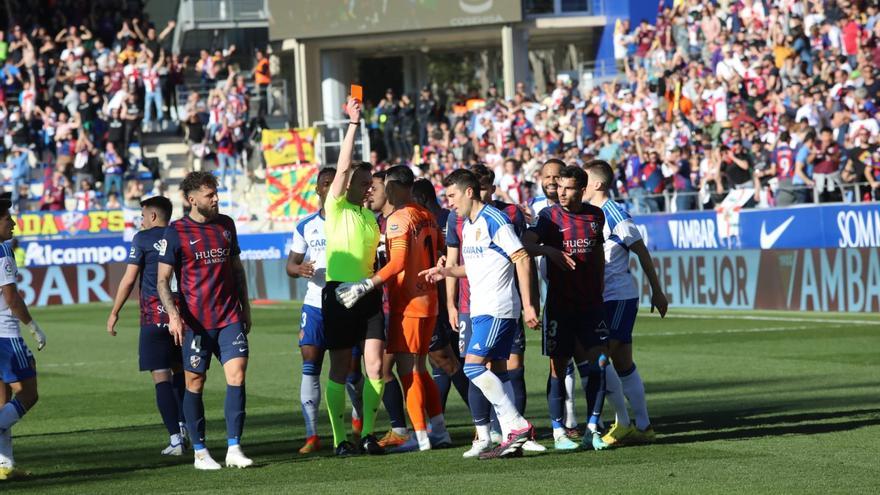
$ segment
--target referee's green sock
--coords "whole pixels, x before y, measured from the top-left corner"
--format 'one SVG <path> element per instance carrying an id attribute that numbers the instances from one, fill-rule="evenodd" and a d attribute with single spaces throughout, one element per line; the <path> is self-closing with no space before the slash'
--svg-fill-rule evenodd
<path id="1" fill-rule="evenodd" d="M 374 430 L 375 418 L 382 398 L 384 386 L 384 380 L 380 378 L 376 379 L 369 378 L 364 382 L 363 395 L 363 422 L 362 437 L 372 434 Z"/>
<path id="2" fill-rule="evenodd" d="M 338 383 L 332 380 L 328 380 L 325 394 L 328 412 L 334 439 L 334 448 L 347 439 L 344 417 L 345 409 L 345 399 L 346 387 L 344 383 Z"/>

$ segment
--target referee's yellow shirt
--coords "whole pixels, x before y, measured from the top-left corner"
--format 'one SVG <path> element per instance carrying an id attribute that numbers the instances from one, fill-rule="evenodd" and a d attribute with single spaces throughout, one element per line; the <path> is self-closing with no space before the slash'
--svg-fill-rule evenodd
<path id="1" fill-rule="evenodd" d="M 325 202 L 325 215 L 326 255 L 327 263 L 326 280 L 338 282 L 356 282 L 368 277 L 372 276 L 379 238 L 379 229 L 373 212 L 368 209 L 349 202 L 344 195 L 338 199 L 330 193 Z"/>

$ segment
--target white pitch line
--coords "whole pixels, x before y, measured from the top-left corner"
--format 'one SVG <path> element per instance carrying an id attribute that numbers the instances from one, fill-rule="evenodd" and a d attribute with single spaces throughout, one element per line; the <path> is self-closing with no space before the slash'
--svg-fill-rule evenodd
<path id="1" fill-rule="evenodd" d="M 669 336 L 679 336 L 698 335 L 721 334 L 754 333 L 784 332 L 789 331 L 816 330 L 824 330 L 832 328 L 839 328 L 844 325 L 835 325 L 830 327 L 818 328 L 814 326 L 800 326 L 778 327 L 758 328 L 736 329 L 711 330 L 707 331 L 679 332 L 642 332 L 638 333 L 638 337 Z"/>
<path id="2" fill-rule="evenodd" d="M 742 315 L 705 315 L 689 313 L 667 313 L 666 318 L 708 319 L 729 320 L 775 321 L 787 322 L 810 323 L 853 324 L 862 325 L 880 325 L 880 320 L 833 319 L 827 318 L 800 318 L 794 317 L 772 316 Z M 639 316 L 656 317 L 660 317 L 659 313 L 644 312 L 640 311 Z"/>

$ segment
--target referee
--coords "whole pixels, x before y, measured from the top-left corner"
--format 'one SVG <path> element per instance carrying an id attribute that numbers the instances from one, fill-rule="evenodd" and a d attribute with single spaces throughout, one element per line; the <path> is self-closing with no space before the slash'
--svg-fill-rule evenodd
<path id="1" fill-rule="evenodd" d="M 325 203 L 326 256 L 327 260 L 326 285 L 322 293 L 322 313 L 324 321 L 325 342 L 330 354 L 329 380 L 325 395 L 332 428 L 336 455 L 345 456 L 357 453 L 357 448 L 347 440 L 344 419 L 346 378 L 351 362 L 352 348 L 362 344 L 366 375 L 363 393 L 363 425 L 360 449 L 369 454 L 384 454 L 373 434 L 376 412 L 381 399 L 384 385 L 382 377 L 382 355 L 384 351 L 384 316 L 382 310 L 381 291 L 373 291 L 368 279 L 372 275 L 379 238 L 379 229 L 373 213 L 362 206 L 372 184 L 371 165 L 363 162 L 352 163 L 354 143 L 361 112 L 361 102 L 350 98 L 346 108 L 350 121 L 339 155 L 336 172 Z M 350 310 L 337 300 L 336 290 L 343 283 L 351 290 L 366 293 Z"/>

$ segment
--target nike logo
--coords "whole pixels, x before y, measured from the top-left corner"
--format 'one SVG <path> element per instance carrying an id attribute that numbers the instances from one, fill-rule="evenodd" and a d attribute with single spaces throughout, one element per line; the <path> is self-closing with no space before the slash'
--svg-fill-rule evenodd
<path id="1" fill-rule="evenodd" d="M 568 227 L 570 228 L 560 228 L 559 231 L 560 233 L 563 232 L 570 230 L 572 228 Z"/>
<path id="2" fill-rule="evenodd" d="M 777 227 L 768 233 L 766 231 L 766 221 L 762 221 L 760 236 L 760 245 L 761 249 L 771 249 L 787 228 L 794 219 L 794 215 L 790 217 Z"/>
<path id="3" fill-rule="evenodd" d="M 245 352 L 249 349 L 247 348 L 239 348 L 238 351 L 241 352 Z"/>
<path id="4" fill-rule="evenodd" d="M 197 239 L 195 240 L 189 241 L 189 244 L 192 245 L 193 245 L 199 242 L 202 239 Z"/>

